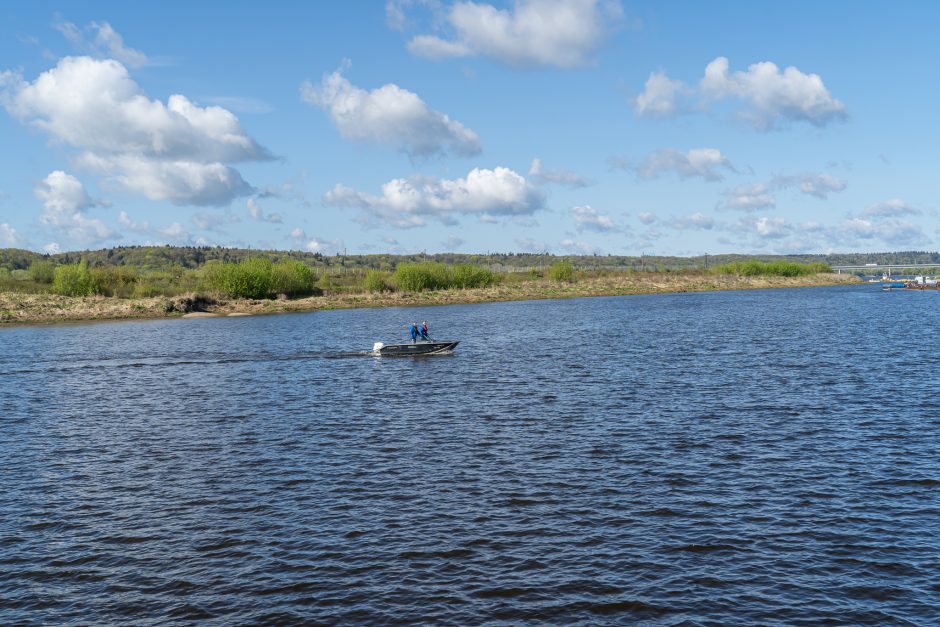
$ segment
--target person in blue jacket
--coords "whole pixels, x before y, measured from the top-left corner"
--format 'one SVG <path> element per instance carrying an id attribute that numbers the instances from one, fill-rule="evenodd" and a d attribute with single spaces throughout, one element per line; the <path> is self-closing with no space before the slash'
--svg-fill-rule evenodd
<path id="1" fill-rule="evenodd" d="M 413 343 L 415 343 L 418 336 L 419 335 L 418 326 L 416 322 L 413 322 L 410 329 L 410 333 L 412 338 Z"/>

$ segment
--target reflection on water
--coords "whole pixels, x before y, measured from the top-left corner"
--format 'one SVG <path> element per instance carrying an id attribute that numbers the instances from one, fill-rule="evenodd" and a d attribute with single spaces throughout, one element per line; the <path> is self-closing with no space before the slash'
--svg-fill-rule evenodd
<path id="1" fill-rule="evenodd" d="M 934 350 L 929 338 L 940 304 L 937 293 L 887 293 L 865 288 L 825 288 L 331 312 L 295 315 L 0 329 L 0 458 L 4 479 L 0 500 L 0 623 L 353 622 L 567 622 L 930 623 L 938 620 L 938 413 Z M 462 343 L 452 355 L 419 359 L 363 357 L 375 341 L 403 341 L 415 316 Z"/>

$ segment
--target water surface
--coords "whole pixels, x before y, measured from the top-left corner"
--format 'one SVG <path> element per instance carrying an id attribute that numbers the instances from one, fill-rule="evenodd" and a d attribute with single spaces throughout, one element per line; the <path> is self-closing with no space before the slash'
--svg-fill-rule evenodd
<path id="1" fill-rule="evenodd" d="M 936 343 L 940 293 L 883 293 L 868 286 L 524 302 L 411 309 L 356 310 L 244 318 L 175 320 L 0 329 L 0 623 L 242 623 L 309 622 L 517 624 L 523 621 L 686 624 L 735 623 L 935 623 L 940 621 L 940 435 Z M 380 341 L 404 340 L 409 322 L 427 319 L 436 338 L 462 340 L 454 355 L 407 359 L 350 355 Z"/>

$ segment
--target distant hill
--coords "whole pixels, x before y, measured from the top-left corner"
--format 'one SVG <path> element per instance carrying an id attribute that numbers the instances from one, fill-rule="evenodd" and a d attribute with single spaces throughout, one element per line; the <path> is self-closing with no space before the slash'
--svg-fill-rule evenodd
<path id="1" fill-rule="evenodd" d="M 498 270 L 510 271 L 545 267 L 560 259 L 570 261 L 576 268 L 597 268 L 649 270 L 673 270 L 717 265 L 748 259 L 767 261 L 822 262 L 833 266 L 838 265 L 940 263 L 940 253 L 920 251 L 786 255 L 751 255 L 733 254 L 686 257 L 664 256 L 620 256 L 610 255 L 578 256 L 525 253 L 499 253 L 477 254 L 452 253 L 400 255 L 379 254 L 326 256 L 302 251 L 275 251 L 214 247 L 130 246 L 122 246 L 90 251 L 76 251 L 53 254 L 43 254 L 21 249 L 0 249 L 0 267 L 8 270 L 25 269 L 36 260 L 49 259 L 59 264 L 77 262 L 84 257 L 91 266 L 133 266 L 142 271 L 162 271 L 174 268 L 197 268 L 209 261 L 237 262 L 252 256 L 265 256 L 274 261 L 289 259 L 300 260 L 313 267 L 343 267 L 353 269 L 373 269 L 393 270 L 398 263 L 428 260 L 444 263 L 472 263 Z"/>

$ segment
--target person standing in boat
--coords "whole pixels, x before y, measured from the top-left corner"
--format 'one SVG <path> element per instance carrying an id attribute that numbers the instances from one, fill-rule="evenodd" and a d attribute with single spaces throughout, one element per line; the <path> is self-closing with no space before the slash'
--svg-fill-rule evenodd
<path id="1" fill-rule="evenodd" d="M 416 322 L 413 322 L 410 329 L 410 333 L 412 338 L 413 343 L 415 343 L 419 334 L 418 326 Z"/>
<path id="2" fill-rule="evenodd" d="M 429 333 L 427 323 L 426 321 L 423 321 L 422 326 L 420 332 L 421 338 L 426 341 L 430 341 Z"/>

